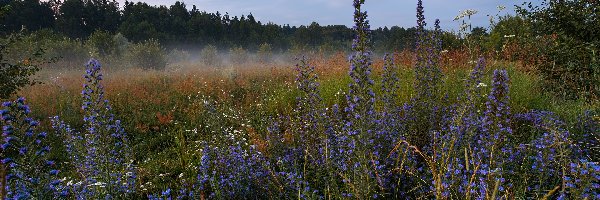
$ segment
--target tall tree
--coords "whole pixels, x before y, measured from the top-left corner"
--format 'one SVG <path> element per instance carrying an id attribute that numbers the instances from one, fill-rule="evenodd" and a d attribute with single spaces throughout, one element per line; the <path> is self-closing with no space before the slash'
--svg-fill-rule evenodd
<path id="1" fill-rule="evenodd" d="M 18 31 L 22 29 L 33 31 L 46 28 L 53 28 L 55 23 L 54 19 L 53 12 L 48 2 L 41 2 L 38 0 L 7 0 L 3 1 L 0 1 L 0 12 L 4 14 L 0 16 L 0 33 L 6 34 Z"/>

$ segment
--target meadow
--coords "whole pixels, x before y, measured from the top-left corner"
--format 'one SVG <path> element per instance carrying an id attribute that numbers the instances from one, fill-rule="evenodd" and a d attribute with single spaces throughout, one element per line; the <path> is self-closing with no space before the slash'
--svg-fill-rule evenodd
<path id="1" fill-rule="evenodd" d="M 542 76 L 524 66 L 522 61 L 482 56 L 464 55 L 464 51 L 442 51 L 439 21 L 434 22 L 434 30 L 426 31 L 421 0 L 417 8 L 418 24 L 415 50 L 375 56 L 370 49 L 370 28 L 365 10 L 360 10 L 365 1 L 354 0 L 355 37 L 350 51 L 330 54 L 315 52 L 269 59 L 247 59 L 243 62 L 223 62 L 219 66 L 194 59 L 184 59 L 169 63 L 165 69 L 120 68 L 118 63 L 92 59 L 79 69 L 43 68 L 37 75 L 42 84 L 22 88 L 14 99 L 2 105 L 0 122 L 3 126 L 2 165 L 3 197 L 14 199 L 349 199 L 600 199 L 600 167 L 599 163 L 600 101 L 587 99 L 564 99 L 545 92 Z"/>

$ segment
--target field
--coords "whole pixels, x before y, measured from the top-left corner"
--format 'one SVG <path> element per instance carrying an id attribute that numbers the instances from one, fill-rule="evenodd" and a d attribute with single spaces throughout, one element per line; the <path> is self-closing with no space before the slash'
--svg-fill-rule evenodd
<path id="1" fill-rule="evenodd" d="M 275 55 L 244 54 L 242 62 L 236 50 L 207 62 L 206 52 L 196 52 L 201 58 L 172 59 L 164 68 L 126 66 L 115 59 L 93 59 L 76 67 L 61 67 L 65 62 L 43 64 L 36 76 L 40 84 L 24 87 L 0 108 L 0 123 L 3 127 L 2 164 L 2 197 L 23 199 L 373 199 L 600 199 L 600 139 L 600 101 L 593 98 L 564 98 L 548 92 L 546 77 L 530 67 L 527 59 L 509 59 L 499 56 L 473 56 L 465 49 L 442 51 L 439 21 L 431 32 L 418 25 L 415 49 L 381 55 L 370 52 L 369 25 L 361 6 L 365 2 L 355 1 L 355 38 L 351 50 L 332 53 L 313 51 Z M 417 15 L 424 17 L 420 0 Z"/>

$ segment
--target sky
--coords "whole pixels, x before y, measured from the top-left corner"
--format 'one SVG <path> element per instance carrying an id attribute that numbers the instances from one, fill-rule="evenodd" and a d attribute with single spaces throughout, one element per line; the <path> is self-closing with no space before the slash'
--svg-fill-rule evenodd
<path id="1" fill-rule="evenodd" d="M 199 10 L 213 13 L 218 11 L 223 14 L 226 12 L 233 16 L 247 15 L 251 12 L 255 18 L 263 23 L 272 22 L 280 25 L 287 24 L 294 26 L 307 25 L 314 21 L 322 25 L 345 25 L 352 28 L 353 9 L 351 0 L 179 0 L 186 4 L 189 10 L 194 4 Z M 497 15 L 514 14 L 514 5 L 521 5 L 525 0 L 424 0 L 425 16 L 428 24 L 433 25 L 433 19 L 440 19 L 442 28 L 446 30 L 458 30 L 461 22 L 453 20 L 460 12 L 466 9 L 473 9 L 479 12 L 472 16 L 470 21 L 473 26 L 489 27 L 489 15 Z M 416 0 L 367 0 L 364 9 L 368 12 L 371 28 L 396 26 L 407 27 L 413 27 L 416 23 Z M 145 2 L 151 5 L 174 5 L 175 0 L 146 0 Z M 505 10 L 499 13 L 498 6 L 506 6 Z M 120 0 L 121 5 L 125 0 Z"/>

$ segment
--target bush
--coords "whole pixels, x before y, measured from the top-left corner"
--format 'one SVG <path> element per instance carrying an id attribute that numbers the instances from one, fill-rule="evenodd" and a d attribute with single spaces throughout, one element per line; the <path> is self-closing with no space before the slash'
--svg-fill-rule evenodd
<path id="1" fill-rule="evenodd" d="M 249 55 L 247 51 L 241 47 L 235 47 L 230 50 L 230 59 L 232 63 L 236 65 L 240 65 L 246 63 L 249 59 Z"/>
<path id="2" fill-rule="evenodd" d="M 273 56 L 272 53 L 272 49 L 271 45 L 267 43 L 264 43 L 259 46 L 259 48 L 257 54 L 259 62 L 261 62 L 266 63 L 271 61 Z"/>
<path id="3" fill-rule="evenodd" d="M 598 99 L 600 96 L 600 59 L 598 59 L 598 52 L 600 52 L 600 33 L 598 27 L 600 27 L 600 17 L 598 17 L 598 11 L 600 8 L 600 2 L 596 1 L 567 1 L 543 0 L 542 6 L 536 7 L 529 4 L 527 8 L 520 8 L 519 11 L 532 26 L 534 34 L 543 38 L 549 40 L 549 46 L 539 48 L 540 52 L 548 61 L 538 63 L 537 68 L 544 78 L 546 87 L 545 89 L 565 98 L 577 98 L 581 97 L 585 98 Z"/>
<path id="4" fill-rule="evenodd" d="M 175 63 L 187 61 L 190 59 L 190 54 L 188 51 L 184 50 L 176 49 L 174 49 L 170 51 L 167 57 L 168 57 L 169 63 Z"/>
<path id="5" fill-rule="evenodd" d="M 131 66 L 143 69 L 147 69 L 162 70 L 166 68 L 167 62 L 165 51 L 160 45 L 157 40 L 148 40 L 136 44 L 130 45 L 125 55 L 125 59 Z"/>
<path id="6" fill-rule="evenodd" d="M 81 63 L 85 62 L 90 56 L 90 52 L 85 47 L 79 39 L 71 39 L 67 37 L 64 37 L 58 40 L 52 40 L 48 41 L 44 46 L 45 51 L 48 58 L 57 58 L 56 66 L 63 68 L 75 68 L 79 67 Z"/>
<path id="7" fill-rule="evenodd" d="M 120 33 L 115 34 L 112 39 L 113 40 L 116 46 L 116 50 L 115 55 L 118 57 L 122 57 L 125 52 L 130 44 L 129 40 L 122 34 Z"/>
<path id="8" fill-rule="evenodd" d="M 52 61 L 56 67 L 65 68 L 74 68 L 80 66 L 80 63 L 85 62 L 90 55 L 89 49 L 85 47 L 79 39 L 71 39 L 65 36 L 46 29 L 45 29 L 24 35 L 16 34 L 10 37 L 19 38 L 6 46 L 7 50 L 5 54 L 5 58 L 14 62 L 28 59 L 33 55 L 39 59 L 37 60 Z"/>
<path id="9" fill-rule="evenodd" d="M 114 55 L 117 51 L 117 44 L 115 40 L 113 40 L 113 38 L 112 34 L 106 31 L 98 30 L 97 30 L 86 40 L 85 45 L 89 48 L 92 57 L 97 57 L 106 58 L 106 57 Z"/>
<path id="10" fill-rule="evenodd" d="M 43 52 L 40 48 L 35 53 L 31 54 L 25 54 L 31 56 L 24 57 L 20 57 L 16 60 L 8 58 L 7 46 L 15 44 L 15 38 L 12 37 L 8 39 L 8 44 L 0 43 L 0 99 L 5 99 L 12 95 L 23 87 L 28 85 L 32 85 L 38 82 L 31 79 L 30 80 L 30 76 L 34 75 L 39 69 L 37 61 Z"/>
<path id="11" fill-rule="evenodd" d="M 207 45 L 200 53 L 200 58 L 202 62 L 203 63 L 207 66 L 212 66 L 216 67 L 221 65 L 221 61 L 218 54 L 218 50 L 215 46 L 211 45 Z"/>
<path id="12" fill-rule="evenodd" d="M 101 58 L 106 61 L 110 61 L 109 63 L 117 62 L 121 60 L 126 52 L 130 43 L 123 35 L 119 33 L 114 35 L 107 31 L 97 30 L 85 41 L 85 46 L 88 50 L 91 57 Z M 84 62 L 85 60 L 78 62 L 80 63 Z"/>

